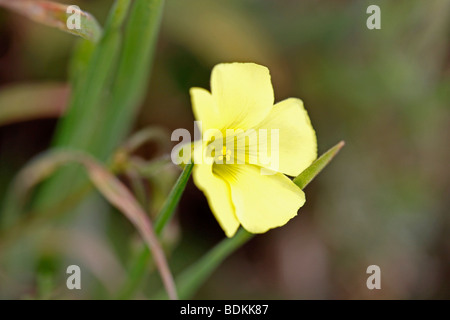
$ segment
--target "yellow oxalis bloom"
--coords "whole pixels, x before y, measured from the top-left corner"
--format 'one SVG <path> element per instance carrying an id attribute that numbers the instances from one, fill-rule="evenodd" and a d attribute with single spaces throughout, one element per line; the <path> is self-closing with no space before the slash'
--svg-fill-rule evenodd
<path id="1" fill-rule="evenodd" d="M 216 151 L 212 162 L 195 163 L 193 174 L 195 185 L 204 192 L 213 213 L 228 237 L 232 237 L 241 224 L 250 233 L 264 233 L 270 229 L 284 225 L 297 214 L 298 209 L 305 203 L 305 194 L 285 175 L 296 176 L 309 166 L 317 157 L 317 143 L 314 130 L 301 100 L 293 98 L 289 98 L 274 105 L 274 95 L 269 72 L 266 67 L 251 63 L 228 63 L 215 66 L 211 76 L 211 92 L 201 88 L 192 88 L 190 92 L 195 116 L 197 120 L 202 122 L 203 139 L 201 143 L 203 149 L 214 143 L 205 133 L 209 129 L 219 130 L 225 134 L 226 129 L 242 130 L 279 129 L 279 163 L 274 173 L 270 175 L 261 175 L 261 166 L 274 170 L 270 165 L 266 165 L 257 159 L 258 152 L 247 152 L 240 162 L 230 163 L 231 153 L 224 146 L 221 152 Z M 216 159 L 223 159 L 220 163 Z"/>

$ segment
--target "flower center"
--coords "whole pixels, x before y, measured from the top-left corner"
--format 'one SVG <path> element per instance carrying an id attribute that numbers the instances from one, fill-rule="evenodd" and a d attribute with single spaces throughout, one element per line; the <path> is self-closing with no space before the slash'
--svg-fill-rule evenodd
<path id="1" fill-rule="evenodd" d="M 224 147 L 223 145 L 221 153 L 217 156 L 215 158 L 216 163 L 218 161 L 222 163 L 223 163 L 223 160 L 225 160 L 225 162 L 229 162 L 231 159 L 231 150 L 228 150 L 225 145 Z"/>

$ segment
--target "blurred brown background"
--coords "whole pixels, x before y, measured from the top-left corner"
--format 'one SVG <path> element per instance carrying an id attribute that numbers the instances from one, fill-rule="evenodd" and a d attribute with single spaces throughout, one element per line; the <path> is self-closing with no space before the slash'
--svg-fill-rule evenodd
<path id="1" fill-rule="evenodd" d="M 169 0 L 166 5 L 158 48 L 147 97 L 136 123 L 136 129 L 150 125 L 158 125 L 168 129 L 185 128 L 193 131 L 193 120 L 188 91 L 193 85 L 208 88 L 211 69 L 216 63 L 234 61 L 252 61 L 270 68 L 277 102 L 293 95 L 304 101 L 318 136 L 320 154 L 341 140 L 346 140 L 346 146 L 332 164 L 306 189 L 307 203 L 299 212 L 299 216 L 283 227 L 258 236 L 224 263 L 197 294 L 195 298 L 218 299 L 262 298 L 275 299 L 450 299 L 450 293 L 450 42 L 450 2 L 446 0 L 355 1 Z M 71 36 L 32 22 L 0 9 L 0 89 L 23 82 L 66 82 L 71 50 L 77 40 Z M 193 262 L 225 236 L 211 214 L 203 194 L 190 183 L 178 209 L 180 225 L 170 262 L 177 272 Z M 33 156 L 48 147 L 56 122 L 53 118 L 0 126 L 0 198 L 17 170 Z M 83 259 L 68 252 L 48 253 L 42 248 L 38 251 L 16 250 L 16 273 L 0 275 L 0 297 L 18 297 L 35 292 L 36 272 L 57 273 L 52 280 L 65 277 L 56 267 L 67 260 L 84 265 Z M 109 214 L 95 218 L 83 217 L 69 227 L 73 230 L 94 235 L 108 246 L 121 241 L 130 242 L 133 231 L 121 217 Z M 91 12 L 102 22 L 111 4 L 109 0 L 77 1 L 72 2 Z M 381 7 L 382 30 L 368 30 L 366 9 L 372 3 Z M 373 264 L 381 266 L 382 290 L 368 290 L 366 268 Z M 101 286 L 94 278 L 78 297 L 87 298 L 103 298 Z M 126 254 L 120 252 L 118 261 L 127 268 Z M 64 297 L 69 294 L 60 290 L 53 297 Z M 110 269 L 105 259 L 98 268 Z M 169 185 L 173 180 L 173 172 L 165 179 Z"/>

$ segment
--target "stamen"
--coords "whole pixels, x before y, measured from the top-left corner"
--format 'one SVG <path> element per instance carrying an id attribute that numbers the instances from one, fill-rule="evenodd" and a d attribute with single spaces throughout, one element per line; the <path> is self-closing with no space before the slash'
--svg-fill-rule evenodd
<path id="1" fill-rule="evenodd" d="M 231 159 L 231 150 L 229 150 L 225 147 L 227 146 L 223 146 L 221 154 L 215 158 L 216 161 L 220 161 L 221 162 L 225 159 L 226 162 L 229 162 Z"/>

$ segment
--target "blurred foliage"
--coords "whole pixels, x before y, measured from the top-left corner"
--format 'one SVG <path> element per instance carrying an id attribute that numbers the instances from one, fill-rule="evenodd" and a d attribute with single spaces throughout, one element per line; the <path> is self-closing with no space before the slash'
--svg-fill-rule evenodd
<path id="1" fill-rule="evenodd" d="M 247 0 L 243 1 L 173 0 L 166 3 L 156 58 L 146 99 L 137 118 L 135 130 L 150 125 L 194 130 L 188 90 L 192 86 L 207 87 L 211 68 L 217 63 L 229 61 L 250 61 L 266 65 L 271 71 L 277 102 L 292 95 L 304 101 L 318 136 L 320 154 L 341 139 L 346 141 L 346 147 L 332 165 L 306 189 L 307 205 L 301 209 L 299 216 L 284 227 L 256 237 L 223 264 L 197 294 L 196 298 L 307 298 L 400 298 L 450 298 L 450 150 L 447 143 L 450 133 L 450 3 L 446 0 L 377 0 L 382 12 L 382 30 L 368 30 L 366 8 L 375 1 L 294 1 Z M 82 214 L 63 221 L 46 221 L 19 233 L 6 247 L 0 238 L 0 298 L 105 298 L 114 296 L 143 245 L 130 224 L 104 204 L 89 199 L 82 204 Z M 0 14 L 0 91 L 22 83 L 67 82 L 68 60 L 78 40 L 1 9 Z M 178 218 L 165 232 L 163 243 L 167 248 L 172 268 L 177 274 L 223 238 L 223 234 L 210 212 L 202 193 L 189 184 L 180 204 Z M 12 177 L 34 155 L 49 147 L 56 120 L 35 120 L 0 127 L 0 201 Z M 174 181 L 177 169 L 164 165 L 158 175 L 143 182 L 151 206 L 154 195 L 160 208 Z M 65 267 L 77 263 L 83 270 L 83 290 L 76 292 L 65 289 Z M 107 0 L 74 1 L 77 5 L 90 12 L 103 24 L 111 2 Z M 380 265 L 382 275 L 382 290 L 369 291 L 366 287 L 366 267 L 372 264 Z M 161 285 L 156 272 L 144 279 L 136 298 L 150 297 Z M 151 143 L 136 150 L 139 156 L 148 159 L 155 156 L 155 147 Z"/>

